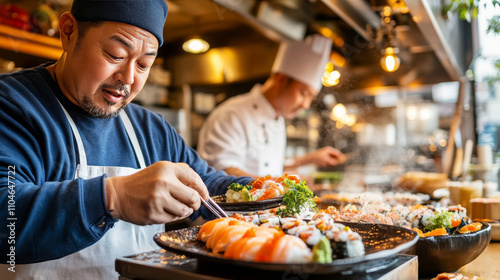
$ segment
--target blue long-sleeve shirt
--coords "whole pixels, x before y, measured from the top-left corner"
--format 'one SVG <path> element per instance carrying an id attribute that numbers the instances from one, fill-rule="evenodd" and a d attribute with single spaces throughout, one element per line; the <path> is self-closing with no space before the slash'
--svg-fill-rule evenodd
<path id="1" fill-rule="evenodd" d="M 109 119 L 93 118 L 65 97 L 45 67 L 41 65 L 35 68 L 27 69 L 0 77 L 0 223 L 14 226 L 0 226 L 0 262 L 6 263 L 11 246 L 15 246 L 15 259 L 18 264 L 37 262 L 59 258 L 80 250 L 98 241 L 116 221 L 106 208 L 104 188 L 104 180 L 106 175 L 90 179 L 74 179 L 78 155 L 76 144 L 69 124 L 57 100 L 65 107 L 75 122 L 81 135 L 89 165 L 116 166 L 140 168 L 121 120 L 117 117 Z M 149 111 L 135 104 L 129 104 L 125 109 L 135 130 L 147 166 L 159 161 L 185 162 L 200 175 L 212 195 L 224 193 L 230 183 L 235 182 L 246 184 L 252 179 L 245 177 L 235 178 L 212 168 L 191 148 L 187 145 L 171 125 L 166 122 L 161 115 Z M 199 215 L 210 216 L 203 206 L 201 211 L 194 212 L 192 218 Z"/>

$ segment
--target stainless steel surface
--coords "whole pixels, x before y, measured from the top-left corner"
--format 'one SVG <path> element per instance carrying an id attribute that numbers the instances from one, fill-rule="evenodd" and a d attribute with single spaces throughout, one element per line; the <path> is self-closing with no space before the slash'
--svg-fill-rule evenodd
<path id="1" fill-rule="evenodd" d="M 464 43 L 459 41 L 454 44 L 454 40 L 460 40 L 461 34 L 456 33 L 456 29 L 451 27 L 454 25 L 458 27 L 460 23 L 457 18 L 450 18 L 447 23 L 441 16 L 440 18 L 441 8 L 437 1 L 420 0 L 416 1 L 405 1 L 413 14 L 415 23 L 420 28 L 418 29 L 426 31 L 422 33 L 423 37 L 428 41 L 434 52 L 451 79 L 456 81 L 465 74 L 465 68 L 469 66 L 465 63 L 459 63 L 459 61 L 465 58 L 456 55 L 461 55 L 454 52 L 453 48 L 460 47 Z M 457 36 L 454 38 L 450 36 Z"/>
<path id="2" fill-rule="evenodd" d="M 374 12 L 368 2 L 361 0 L 353 0 L 349 1 L 339 0 L 322 0 L 323 3 L 335 13 L 344 21 L 354 29 L 358 34 L 362 36 L 365 40 L 370 41 L 373 39 L 371 34 L 368 31 L 366 27 L 369 25 L 373 28 L 380 28 L 380 19 L 378 15 Z"/>
<path id="3" fill-rule="evenodd" d="M 289 32 L 298 26 L 305 25 L 308 33 L 320 32 L 328 28 L 334 41 L 333 53 L 347 63 L 340 70 L 342 74 L 341 83 L 335 87 L 335 91 L 346 92 L 355 91 L 359 94 L 367 94 L 363 89 L 400 86 L 411 87 L 458 80 L 463 75 L 474 54 L 472 28 L 470 24 L 459 21 L 457 15 L 451 15 L 446 19 L 440 12 L 444 2 L 438 1 L 418 0 L 405 2 L 409 9 L 409 16 L 402 20 L 402 9 L 397 7 L 402 1 L 376 0 L 339 1 L 335 0 L 308 1 L 304 0 L 275 0 L 253 1 L 229 0 L 168 0 L 170 7 L 168 18 L 164 31 L 168 58 L 167 63 L 174 74 L 174 85 L 180 86 L 185 83 L 194 84 L 218 84 L 254 80 L 268 75 L 279 43 L 284 40 L 295 40 L 301 29 L 290 34 Z M 393 73 L 385 73 L 379 66 L 382 47 L 377 38 L 377 30 L 380 26 L 380 12 L 388 5 L 392 5 L 398 24 L 395 29 L 395 36 L 399 45 L 402 63 L 400 69 Z M 188 36 L 200 35 L 206 38 L 212 46 L 212 51 L 201 55 L 185 55 L 180 50 L 180 45 Z M 275 12 L 264 18 L 259 14 L 264 3 Z"/>

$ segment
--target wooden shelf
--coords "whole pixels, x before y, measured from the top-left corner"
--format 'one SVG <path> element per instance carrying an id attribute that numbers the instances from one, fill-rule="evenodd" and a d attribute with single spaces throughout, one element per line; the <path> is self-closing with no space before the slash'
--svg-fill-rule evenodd
<path id="1" fill-rule="evenodd" d="M 34 33 L 0 24 L 0 48 L 12 51 L 36 56 L 54 60 L 60 59 L 59 58 L 63 52 L 60 39 Z"/>

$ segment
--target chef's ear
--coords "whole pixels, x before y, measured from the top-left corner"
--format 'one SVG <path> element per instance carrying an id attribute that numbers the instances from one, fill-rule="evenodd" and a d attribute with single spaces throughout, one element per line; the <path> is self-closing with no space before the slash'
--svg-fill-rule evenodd
<path id="1" fill-rule="evenodd" d="M 278 86 L 278 87 L 283 88 L 287 88 L 289 85 L 293 80 L 291 79 L 287 76 L 281 73 L 276 73 L 275 76 L 275 81 Z"/>
<path id="2" fill-rule="evenodd" d="M 77 38 L 77 22 L 73 15 L 69 12 L 64 12 L 60 17 L 59 24 L 60 34 L 62 45 L 63 50 L 67 52 L 71 42 L 76 40 Z"/>

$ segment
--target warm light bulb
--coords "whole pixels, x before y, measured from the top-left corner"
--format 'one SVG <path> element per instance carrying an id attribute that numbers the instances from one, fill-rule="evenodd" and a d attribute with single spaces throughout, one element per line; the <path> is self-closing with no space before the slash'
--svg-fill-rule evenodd
<path id="1" fill-rule="evenodd" d="M 340 77 L 340 72 L 336 70 L 332 72 L 331 71 L 329 78 L 335 80 L 339 79 Z"/>
<path id="2" fill-rule="evenodd" d="M 407 109 L 406 114 L 406 118 L 411 121 L 415 121 L 417 119 L 418 115 L 418 109 L 414 106 L 408 106 Z"/>
<path id="3" fill-rule="evenodd" d="M 187 40 L 182 46 L 183 50 L 190 53 L 202 53 L 207 51 L 210 47 L 210 45 L 204 40 L 200 38 L 194 38 Z"/>
<path id="4" fill-rule="evenodd" d="M 399 69 L 400 64 L 400 60 L 398 56 L 397 55 L 397 49 L 389 47 L 387 48 L 386 48 L 384 52 L 384 56 L 382 57 L 380 62 L 381 66 L 385 71 L 389 72 L 393 72 Z"/>
<path id="5" fill-rule="evenodd" d="M 339 120 L 346 115 L 347 111 L 346 107 L 341 103 L 339 103 L 333 107 L 330 118 L 335 121 Z"/>
<path id="6" fill-rule="evenodd" d="M 323 76 L 322 79 L 322 84 L 327 87 L 335 86 L 335 85 L 339 84 L 340 80 L 338 79 L 333 79 L 329 76 L 331 75 L 327 75 L 328 77 Z"/>
<path id="7" fill-rule="evenodd" d="M 420 115 L 420 119 L 425 121 L 430 119 L 431 117 L 431 111 L 427 108 L 423 108 L 422 110 L 421 108 Z"/>
<path id="8" fill-rule="evenodd" d="M 322 78 L 322 84 L 327 87 L 335 86 L 335 85 L 339 84 L 340 80 L 340 72 L 336 70 L 329 72 L 325 71 Z"/>

